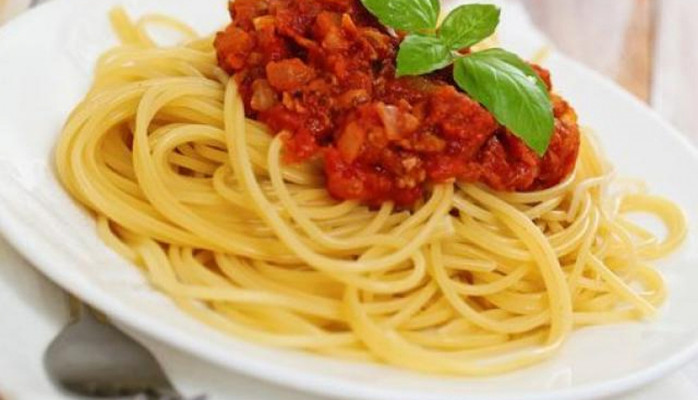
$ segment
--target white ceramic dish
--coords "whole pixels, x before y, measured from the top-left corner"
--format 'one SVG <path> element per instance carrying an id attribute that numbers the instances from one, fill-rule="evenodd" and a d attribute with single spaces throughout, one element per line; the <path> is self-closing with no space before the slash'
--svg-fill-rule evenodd
<path id="1" fill-rule="evenodd" d="M 85 398 L 68 394 L 53 385 L 44 369 L 43 362 L 44 350 L 69 321 L 67 296 L 64 291 L 49 281 L 27 262 L 0 236 L 0 302 L 2 309 L 0 318 L 0 370 L 0 397 L 4 400 L 85 400 Z M 216 366 L 157 341 L 127 330 L 129 334 L 137 338 L 154 354 L 178 389 L 188 398 L 194 398 L 204 393 L 208 400 L 330 400 L 326 397 L 317 397 L 276 385 L 266 383 Z M 691 391 L 683 389 L 679 383 L 690 379 L 688 373 L 684 372 L 658 385 L 654 391 L 658 393 L 675 394 L 674 400 L 692 400 L 689 394 L 698 394 L 698 389 Z M 648 400 L 634 397 L 625 400 Z"/>
<path id="2" fill-rule="evenodd" d="M 698 290 L 692 289 L 698 279 L 698 244 L 693 233 L 680 253 L 662 263 L 670 290 L 670 299 L 655 322 L 584 329 L 576 333 L 557 357 L 545 363 L 514 373 L 486 379 L 427 376 L 381 366 L 341 362 L 294 352 L 261 347 L 225 336 L 181 314 L 167 298 L 152 290 L 137 270 L 104 247 L 95 234 L 93 221 L 67 196 L 56 180 L 52 168 L 51 150 L 67 115 L 89 86 L 92 65 L 97 56 L 114 42 L 105 16 L 109 8 L 119 2 L 134 14 L 157 11 L 183 19 L 202 32 L 210 32 L 226 23 L 225 0 L 102 0 L 55 0 L 16 20 L 0 32 L 0 227 L 10 241 L 51 279 L 128 326 L 223 367 L 297 389 L 346 399 L 417 400 L 466 399 L 470 400 L 587 399 L 620 393 L 658 378 L 685 363 L 698 352 Z M 698 169 L 698 151 L 647 108 L 609 82 L 556 53 L 548 62 L 557 88 L 577 108 L 583 123 L 594 127 L 602 139 L 603 145 L 623 175 L 645 178 L 655 192 L 663 194 L 682 204 L 688 214 L 691 232 L 698 232 L 698 190 L 695 174 Z M 537 34 L 523 29 L 504 38 L 504 46 L 520 49 L 531 43 L 522 41 Z"/>
<path id="3" fill-rule="evenodd" d="M 44 350 L 68 320 L 66 294 L 50 282 L 29 264 L 0 237 L 0 303 L 3 311 L 0 315 L 0 377 L 0 395 L 5 400 L 84 400 L 61 391 L 51 383 L 43 368 L 42 360 Z M 134 335 L 153 352 L 179 390 L 191 398 L 204 393 L 209 400 L 329 400 L 329 397 L 317 396 L 262 382 L 218 367 L 159 342 L 127 330 L 129 334 Z M 658 383 L 634 393 L 612 400 L 655 400 L 660 399 L 683 400 L 695 400 L 698 396 L 698 362 L 694 362 L 681 371 Z"/>

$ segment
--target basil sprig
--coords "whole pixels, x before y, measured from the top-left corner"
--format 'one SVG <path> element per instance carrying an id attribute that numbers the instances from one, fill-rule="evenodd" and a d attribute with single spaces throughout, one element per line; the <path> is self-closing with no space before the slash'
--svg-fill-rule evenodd
<path id="1" fill-rule="evenodd" d="M 448 15 L 439 28 L 439 38 L 445 42 L 451 49 L 455 51 L 472 46 L 492 35 L 499 23 L 500 17 L 500 10 L 495 6 L 483 4 L 470 4 L 461 6 L 455 9 Z"/>
<path id="2" fill-rule="evenodd" d="M 398 69 L 397 74 L 399 76 L 425 74 L 445 67 L 449 65 L 453 62 L 452 52 L 448 46 L 441 40 L 437 37 L 418 34 L 412 34 L 405 37 L 400 47 L 397 58 Z"/>
<path id="3" fill-rule="evenodd" d="M 540 156 L 545 155 L 554 131 L 553 106 L 545 85 L 533 68 L 516 55 L 501 49 L 493 49 L 465 54 L 458 52 L 476 44 L 493 34 L 500 21 L 500 9 L 492 5 L 482 4 L 467 4 L 454 9 L 445 19 L 441 25 L 437 27 L 440 10 L 439 0 L 362 0 L 365 7 L 385 25 L 408 33 L 400 46 L 397 58 L 397 76 L 421 75 L 441 69 L 454 63 L 454 79 L 460 88 L 490 111 L 499 123 L 521 139 Z"/>
<path id="4" fill-rule="evenodd" d="M 440 12 L 440 0 L 362 0 L 363 5 L 383 24 L 396 29 L 411 32 L 415 32 L 435 30 Z"/>

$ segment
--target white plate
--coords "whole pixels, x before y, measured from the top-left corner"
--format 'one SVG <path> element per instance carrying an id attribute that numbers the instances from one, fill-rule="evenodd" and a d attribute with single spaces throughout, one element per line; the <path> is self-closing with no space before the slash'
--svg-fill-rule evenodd
<path id="1" fill-rule="evenodd" d="M 693 233 L 680 253 L 662 263 L 670 290 L 670 299 L 657 320 L 650 324 L 639 323 L 585 329 L 575 333 L 559 356 L 543 364 L 511 374 L 485 379 L 427 376 L 381 366 L 341 362 L 294 352 L 261 347 L 222 335 L 182 314 L 167 298 L 152 290 L 137 270 L 107 249 L 96 236 L 93 221 L 68 197 L 57 182 L 52 169 L 51 150 L 66 116 L 88 88 L 93 60 L 114 41 L 108 27 L 106 12 L 114 3 L 125 3 L 131 12 L 159 11 L 184 19 L 205 33 L 226 23 L 225 0 L 102 0 L 56 0 L 12 22 L 0 32 L 0 227 L 15 246 L 54 281 L 88 301 L 122 323 L 225 368 L 295 388 L 348 399 L 414 400 L 447 399 L 584 399 L 615 394 L 656 379 L 689 360 L 698 350 L 698 291 L 693 288 L 698 279 L 698 244 Z M 684 207 L 689 217 L 691 232 L 698 232 L 698 191 L 695 174 L 698 169 L 698 151 L 644 106 L 602 78 L 557 54 L 548 63 L 559 91 L 575 105 L 584 124 L 595 127 L 607 151 L 623 174 L 645 178 L 655 192 L 669 196 Z M 505 46 L 522 48 L 521 43 L 511 42 Z M 518 36 L 524 38 L 532 32 L 520 31 Z"/>
<path id="2" fill-rule="evenodd" d="M 67 297 L 62 290 L 50 282 L 29 264 L 0 237 L 0 302 L 2 309 L 0 316 L 0 396 L 5 400 L 86 400 L 82 397 L 72 396 L 60 390 L 52 384 L 43 367 L 43 354 L 48 345 L 68 322 Z M 150 349 L 180 391 L 190 398 L 205 394 L 208 400 L 329 400 L 259 381 L 215 366 L 157 341 L 126 331 Z M 688 372 L 683 372 L 657 386 L 656 392 L 674 394 L 673 400 L 692 400 L 691 394 L 698 393 L 698 389 L 692 391 L 679 383 L 690 380 Z M 633 398 L 628 400 L 647 400 Z"/>
<path id="3" fill-rule="evenodd" d="M 0 303 L 3 311 L 0 315 L 0 377 L 0 395 L 6 400 L 80 400 L 54 387 L 43 369 L 43 351 L 68 321 L 66 296 L 64 292 L 51 283 L 23 259 L 0 237 Z M 330 400 L 326 397 L 318 397 L 261 382 L 212 365 L 154 340 L 139 335 L 138 339 L 152 351 L 178 389 L 191 399 L 204 392 L 209 400 Z M 655 400 L 660 399 L 683 400 L 695 400 L 698 396 L 698 362 L 694 362 L 680 372 L 652 386 L 614 400 Z"/>

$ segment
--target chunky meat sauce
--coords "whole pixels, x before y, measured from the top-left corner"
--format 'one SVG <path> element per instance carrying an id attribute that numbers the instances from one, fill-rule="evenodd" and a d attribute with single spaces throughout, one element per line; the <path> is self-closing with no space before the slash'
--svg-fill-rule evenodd
<path id="1" fill-rule="evenodd" d="M 555 116 L 555 132 L 547 153 L 541 158 L 499 124 L 488 111 L 457 88 L 449 68 L 426 76 L 395 78 L 395 58 L 401 39 L 387 30 L 356 0 L 237 0 L 229 5 L 233 23 L 217 35 L 215 43 L 220 64 L 228 73 L 235 74 L 248 116 L 264 122 L 275 132 L 287 132 L 285 143 L 285 162 L 297 162 L 318 157 L 323 159 L 328 190 L 336 198 L 357 200 L 372 206 L 391 200 L 402 206 L 409 206 L 421 198 L 429 184 L 454 179 L 483 183 L 496 190 L 511 191 L 529 191 L 550 187 L 562 181 L 574 169 L 580 141 L 575 112 L 563 99 L 551 93 Z M 551 86 L 549 72 L 534 65 L 550 90 Z"/>

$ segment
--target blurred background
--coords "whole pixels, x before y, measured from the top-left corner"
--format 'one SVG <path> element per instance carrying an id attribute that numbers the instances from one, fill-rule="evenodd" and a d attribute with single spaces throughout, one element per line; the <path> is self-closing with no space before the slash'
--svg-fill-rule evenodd
<path id="1" fill-rule="evenodd" d="M 511 0 L 520 2 L 525 5 L 534 21 L 556 46 L 566 54 L 615 80 L 635 95 L 649 104 L 693 140 L 693 144 L 698 144 L 698 72 L 698 0 Z"/>
<path id="2" fill-rule="evenodd" d="M 698 145 L 698 113 L 695 109 L 698 104 L 698 42 L 698 0 L 504 0 L 523 3 L 536 24 L 562 52 L 615 80 L 640 99 L 648 103 Z M 0 0 L 0 23 L 22 12 L 34 4 L 51 0 Z"/>

